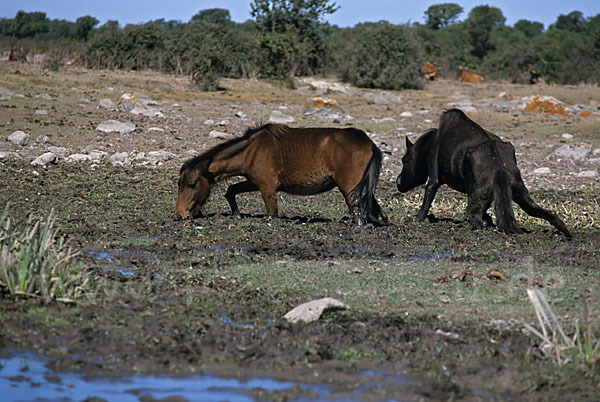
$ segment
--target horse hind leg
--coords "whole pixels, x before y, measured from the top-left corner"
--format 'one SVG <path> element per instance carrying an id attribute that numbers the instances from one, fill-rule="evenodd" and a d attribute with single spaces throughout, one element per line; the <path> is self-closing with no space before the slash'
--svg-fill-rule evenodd
<path id="1" fill-rule="evenodd" d="M 515 201 L 528 215 L 544 219 L 555 227 L 565 235 L 567 239 L 572 239 L 572 235 L 562 220 L 554 213 L 539 206 L 531 197 L 524 183 L 519 183 L 514 195 Z"/>
<path id="2" fill-rule="evenodd" d="M 504 170 L 498 170 L 494 173 L 493 192 L 494 208 L 496 216 L 496 225 L 498 229 L 508 234 L 520 234 L 524 233 L 524 230 L 518 226 L 513 210 L 512 204 L 513 198 L 513 194 L 508 173 Z"/>
<path id="3" fill-rule="evenodd" d="M 491 204 L 491 198 L 487 195 L 488 191 L 484 189 L 481 189 L 468 196 L 468 203 L 466 211 L 467 218 L 469 222 L 474 229 L 480 230 L 485 228 L 491 219 L 487 213 L 487 210 Z"/>

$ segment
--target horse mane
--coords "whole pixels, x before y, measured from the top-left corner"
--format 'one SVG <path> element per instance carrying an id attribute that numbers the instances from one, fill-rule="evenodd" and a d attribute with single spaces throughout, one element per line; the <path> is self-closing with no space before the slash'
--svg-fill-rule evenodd
<path id="1" fill-rule="evenodd" d="M 467 117 L 463 111 L 459 109 L 453 108 L 443 112 L 440 118 L 438 126 L 438 132 L 442 133 L 451 128 L 455 127 L 460 124 L 470 122 L 476 124 L 471 120 Z"/>
<path id="2" fill-rule="evenodd" d="M 231 157 L 237 154 L 247 147 L 249 139 L 254 135 L 264 130 L 268 132 L 278 140 L 280 140 L 289 132 L 290 128 L 286 125 L 268 123 L 261 126 L 252 128 L 248 128 L 242 136 L 233 138 L 216 145 L 208 150 L 184 162 L 180 170 L 180 174 L 187 170 L 190 170 L 194 168 L 199 164 L 203 162 L 207 162 L 207 166 L 223 152 L 228 151 L 225 157 Z"/>
<path id="3" fill-rule="evenodd" d="M 419 151 L 427 145 L 431 139 L 435 136 L 438 131 L 438 129 L 432 128 L 430 129 L 429 129 L 425 132 L 415 141 L 414 145 L 417 152 Z"/>

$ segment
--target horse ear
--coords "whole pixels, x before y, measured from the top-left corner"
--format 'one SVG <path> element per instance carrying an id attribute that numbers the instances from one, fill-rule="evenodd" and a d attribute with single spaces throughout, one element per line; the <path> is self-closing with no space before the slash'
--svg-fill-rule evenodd
<path id="1" fill-rule="evenodd" d="M 406 141 L 406 148 L 407 150 L 411 148 L 414 144 L 412 143 L 411 142 L 408 136 L 405 137 Z"/>

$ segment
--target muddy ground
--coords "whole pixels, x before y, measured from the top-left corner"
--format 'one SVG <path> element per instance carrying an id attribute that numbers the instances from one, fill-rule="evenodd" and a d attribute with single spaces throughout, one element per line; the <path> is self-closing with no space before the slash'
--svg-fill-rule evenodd
<path id="1" fill-rule="evenodd" d="M 330 397 L 344 399 L 363 386 L 359 399 L 445 400 L 450 399 L 540 400 L 599 399 L 599 367 L 559 366 L 541 352 L 539 340 L 525 331 L 523 323 L 537 324 L 525 288 L 541 287 L 566 328 L 572 329 L 585 298 L 599 320 L 597 291 L 600 263 L 600 212 L 598 206 L 600 142 L 599 87 L 526 86 L 504 83 L 464 84 L 448 81 L 432 82 L 422 91 L 389 92 L 334 86 L 324 96 L 334 99 L 345 113 L 332 116 L 305 116 L 304 103 L 322 90 L 299 79 L 296 90 L 260 81 L 223 80 L 223 91 L 200 93 L 184 78 L 143 72 L 131 73 L 76 69 L 48 72 L 23 64 L 0 64 L 0 202 L 9 205 L 12 217 L 45 216 L 54 208 L 60 230 L 81 253 L 80 261 L 94 278 L 95 288 L 75 303 L 43 303 L 37 299 L 0 295 L 0 349 L 23 349 L 49 356 L 52 368 L 98 375 L 215 373 L 243 378 L 254 375 L 331 385 L 335 391 Z M 280 219 L 267 219 L 261 198 L 255 193 L 238 197 L 243 219 L 231 218 L 223 193 L 232 180 L 217 186 L 204 210 L 206 217 L 190 221 L 172 220 L 178 171 L 183 161 L 222 140 L 209 135 L 236 134 L 267 121 L 274 110 L 295 118 L 291 126 L 353 126 L 365 130 L 386 154 L 377 196 L 393 225 L 388 227 L 352 227 L 340 192 L 304 197 L 280 194 Z M 548 223 L 517 212 L 517 218 L 528 233 L 511 237 L 493 230 L 473 231 L 464 218 L 465 197 L 448 189 L 441 190 L 433 205 L 434 221 L 415 222 L 423 189 L 400 195 L 393 184 L 400 169 L 406 134 L 414 139 L 427 128 L 435 126 L 442 110 L 458 106 L 485 128 L 513 142 L 523 175 L 535 201 L 559 213 L 575 234 L 569 242 Z M 326 313 L 318 322 L 291 325 L 280 318 L 294 306 L 327 295 L 350 305 L 347 311 Z M 552 95 L 571 110 L 570 116 L 522 112 L 523 96 Z M 362 374 L 367 369 L 392 375 L 405 374 L 416 383 L 375 384 Z M 134 94 L 141 107 L 164 116 L 136 115 L 117 105 L 123 93 Z M 125 134 L 98 131 L 98 125 L 108 119 L 135 123 L 135 131 Z M 257 399 L 312 398 L 310 392 L 296 387 L 285 393 L 253 392 Z M 65 148 L 64 156 L 44 166 L 30 163 L 53 146 Z M 32 136 L 24 147 L 5 140 L 16 129 Z M 489 279 L 490 268 L 509 274 L 507 279 Z M 95 155 L 96 160 L 70 161 L 71 154 Z M 157 159 L 147 157 L 152 150 L 172 153 Z M 120 164 L 110 157 L 126 151 Z M 467 273 L 453 278 L 455 268 Z M 100 108 L 103 99 L 115 104 Z"/>

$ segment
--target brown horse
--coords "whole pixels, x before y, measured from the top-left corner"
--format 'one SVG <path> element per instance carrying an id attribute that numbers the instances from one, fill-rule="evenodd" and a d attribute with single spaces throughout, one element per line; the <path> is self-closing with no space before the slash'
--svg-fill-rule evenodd
<path id="1" fill-rule="evenodd" d="M 281 191 L 298 195 L 311 195 L 328 191 L 337 186 L 342 193 L 355 223 L 360 225 L 369 222 L 375 225 L 387 224 L 387 218 L 373 195 L 380 174 L 382 159 L 382 153 L 363 131 L 351 128 L 344 129 L 332 128 L 291 128 L 284 125 L 267 124 L 261 127 L 247 130 L 243 136 L 225 142 L 185 162 L 180 169 L 178 198 L 176 203 L 174 218 L 201 217 L 201 207 L 206 203 L 213 185 L 219 181 L 232 176 L 243 176 L 247 180 L 230 186 L 225 195 L 234 216 L 240 216 L 235 196 L 240 193 L 260 191 L 269 216 L 278 217 L 277 197 L 276 192 Z"/>
<path id="2" fill-rule="evenodd" d="M 467 217 L 473 228 L 480 229 L 492 224 L 492 219 L 487 213 L 488 208 L 494 203 L 497 227 L 507 233 L 520 233 L 524 232 L 517 224 L 512 207 L 513 200 L 529 215 L 547 220 L 568 238 L 573 237 L 561 219 L 556 214 L 537 205 L 531 198 L 518 169 L 513 145 L 479 126 L 458 109 L 453 109 L 443 113 L 437 129 L 431 129 L 426 132 L 413 144 L 406 138 L 407 151 L 402 159 L 403 167 L 397 179 L 398 190 L 403 193 L 427 182 L 423 203 L 416 219 L 422 221 L 427 215 L 436 193 L 441 185 L 446 184 L 453 189 L 468 195 Z"/>

